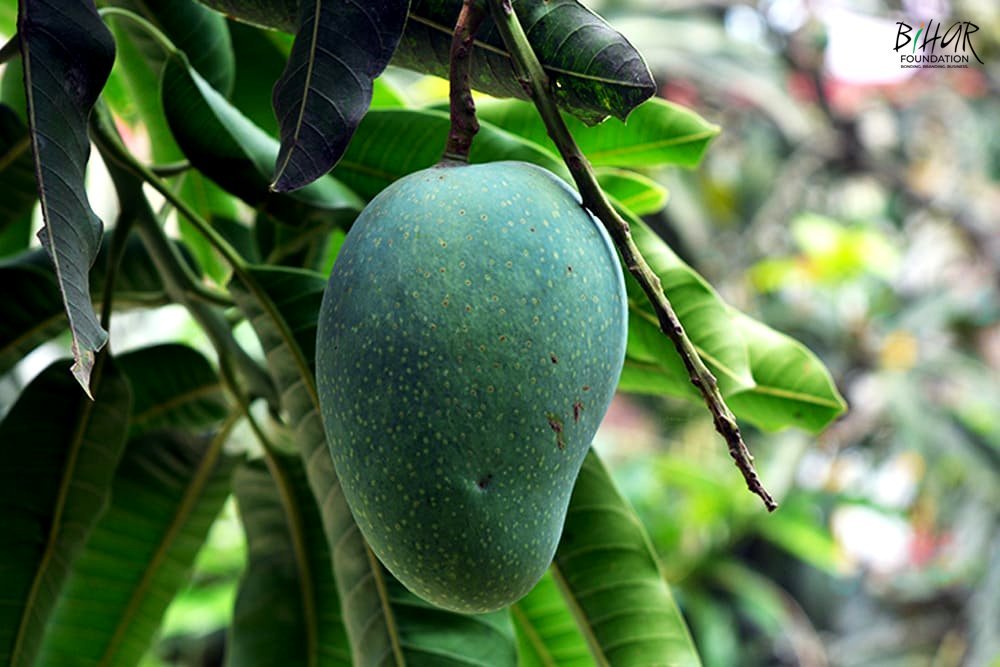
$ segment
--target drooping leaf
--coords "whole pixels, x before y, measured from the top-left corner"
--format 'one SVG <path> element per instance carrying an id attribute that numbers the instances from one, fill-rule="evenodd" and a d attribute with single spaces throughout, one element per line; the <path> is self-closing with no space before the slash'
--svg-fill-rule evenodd
<path id="1" fill-rule="evenodd" d="M 274 456 L 268 465 L 259 460 L 239 466 L 234 478 L 234 488 L 248 542 L 248 567 L 240 582 L 229 643 L 229 664 L 241 667 L 266 666 L 283 664 L 351 667 L 351 653 L 341 615 L 340 602 L 333 575 L 331 558 L 315 499 L 312 494 L 301 462 L 293 457 Z"/>
<path id="2" fill-rule="evenodd" d="M 108 501 L 112 479 L 124 446 L 130 409 L 130 392 L 126 382 L 108 358 L 94 378 L 95 401 L 87 397 L 66 370 L 69 360 L 52 363 L 24 389 L 21 395 L 0 425 L 0 455 L 5 463 L 0 468 L 0 522 L 5 527 L 0 536 L 0 581 L 4 581 L 0 609 L 0 663 L 14 667 L 33 666 L 45 628 L 63 585 L 88 536 Z"/>
<path id="3" fill-rule="evenodd" d="M 662 99 L 651 99 L 636 107 L 626 123 L 608 122 L 591 128 L 572 118 L 564 116 L 570 130 L 581 149 L 594 166 L 627 167 L 647 167 L 661 165 L 698 166 L 709 143 L 720 131 L 719 127 L 706 121 L 693 111 Z M 514 100 L 488 100 L 477 106 L 479 118 L 553 150 L 554 146 L 533 104 Z"/>
<path id="4" fill-rule="evenodd" d="M 668 199 L 668 192 L 662 185 L 643 175 L 634 171 L 614 168 L 597 168 L 595 173 L 602 189 L 619 204 L 638 216 L 642 216 L 656 213 L 662 210 Z"/>
<path id="5" fill-rule="evenodd" d="M 557 101 L 563 109 L 588 124 L 594 124 L 609 116 L 625 119 L 634 108 L 655 92 L 655 83 L 642 57 L 628 41 L 601 18 L 575 0 L 518 0 L 513 6 L 536 53 L 550 78 Z M 462 3 L 458 0 L 413 0 L 407 29 L 393 64 L 444 77 L 448 76 L 449 48 L 455 23 Z M 472 57 L 472 87 L 495 96 L 526 98 L 502 39 L 488 16 L 477 34 Z"/>
<path id="6" fill-rule="evenodd" d="M 813 433 L 819 432 L 846 410 L 846 405 L 824 364 L 802 344 L 741 313 L 734 311 L 734 333 L 739 333 L 747 344 L 755 386 L 728 396 L 726 400 L 736 416 L 752 423 L 765 430 L 778 430 L 792 425 Z"/>
<path id="7" fill-rule="evenodd" d="M 500 667 L 516 664 L 516 647 L 509 615 L 505 611 L 472 617 L 434 608 L 406 591 L 379 562 L 367 546 L 352 516 L 335 473 L 320 417 L 314 370 L 317 317 L 326 280 L 318 274 L 299 270 L 260 267 L 250 270 L 254 285 L 231 284 L 231 293 L 258 335 L 281 394 L 283 407 L 289 416 L 311 488 L 319 506 L 327 542 L 333 546 L 334 571 L 355 665 L 426 663 L 446 655 L 456 662 Z"/>
<path id="8" fill-rule="evenodd" d="M 514 6 L 536 53 L 555 85 L 557 101 L 563 109 L 591 125 L 610 115 L 624 119 L 632 109 L 655 93 L 655 83 L 639 52 L 619 33 L 598 16 L 574 0 L 518 0 Z M 415 0 L 411 3 L 405 31 L 392 64 L 447 78 L 453 29 L 463 0 Z M 526 97 L 501 38 L 488 15 L 478 33 L 471 62 L 473 87 L 498 97 Z M 259 25 L 295 32 L 299 21 L 298 4 L 293 0 L 202 0 L 206 4 L 234 17 Z"/>
<path id="9" fill-rule="evenodd" d="M 401 109 L 381 109 L 370 111 L 361 123 L 347 151 L 332 174 L 365 198 L 371 198 L 392 182 L 405 175 L 434 165 L 440 160 L 450 126 L 448 114 L 440 111 Z M 563 163 L 545 149 L 484 123 L 472 146 L 469 158 L 472 163 L 517 160 L 535 163 L 569 180 L 569 175 Z"/>
<path id="10" fill-rule="evenodd" d="M 18 31 L 24 70 L 28 117 L 36 166 L 36 177 L 45 225 L 39 235 L 55 266 L 73 337 L 74 363 L 72 370 L 79 383 L 88 392 L 95 353 L 106 344 L 107 334 L 97 320 L 90 298 L 87 273 L 97 253 L 103 226 L 88 203 L 85 185 L 86 165 L 90 150 L 87 128 L 89 114 L 111 70 L 115 51 L 112 36 L 99 17 L 91 0 L 23 0 L 19 2 Z"/>
<path id="11" fill-rule="evenodd" d="M 520 667 L 592 667 L 597 664 L 589 649 L 586 641 L 550 573 L 546 574 L 527 596 L 512 605 L 511 610 L 518 638 Z"/>
<path id="12" fill-rule="evenodd" d="M 586 458 L 574 488 L 562 536 L 552 567 L 552 574 L 583 633 L 598 664 L 614 666 L 661 664 L 678 665 L 701 665 L 683 619 L 674 602 L 641 522 L 619 492 L 597 455 L 592 450 Z"/>
<path id="13" fill-rule="evenodd" d="M 723 394 L 753 386 L 747 347 L 741 338 L 733 335 L 734 326 L 730 309 L 704 279 L 678 258 L 674 252 L 640 220 L 626 211 L 621 211 L 629 222 L 636 244 L 657 276 L 678 317 L 703 360 L 716 377 Z M 656 314 L 639 285 L 630 275 L 626 275 L 630 317 L 626 360 L 619 386 L 622 390 L 646 393 L 666 393 L 700 400 L 700 394 L 691 384 L 683 363 L 672 343 L 660 330 Z"/>
<path id="14" fill-rule="evenodd" d="M 0 106 L 0 234 L 27 219 L 30 225 L 30 215 L 37 199 L 34 169 L 30 148 L 30 138 L 27 127 L 12 108 L 4 104 Z"/>
<path id="15" fill-rule="evenodd" d="M 254 125 L 193 70 L 182 55 L 175 54 L 167 60 L 162 79 L 162 98 L 167 119 L 174 137 L 192 164 L 224 188 L 249 204 L 289 224 L 306 224 L 311 219 L 352 215 L 362 207 L 360 199 L 346 187 L 332 177 L 325 177 L 292 194 L 280 194 L 269 191 L 267 178 L 278 150 L 278 142 Z"/>
<path id="16" fill-rule="evenodd" d="M 63 331 L 67 324 L 55 272 L 47 255 L 43 250 L 37 249 L 0 262 L 0 284 L 4 285 L 4 299 L 0 300 L 0 374 L 4 373 L 34 348 Z M 153 307 L 169 303 L 164 287 L 144 247 L 138 238 L 132 237 L 127 242 L 115 281 L 114 294 L 116 309 L 135 307 Z M 98 254 L 91 276 L 91 294 L 94 301 L 101 299 L 106 277 L 108 243 L 104 242 Z"/>
<path id="17" fill-rule="evenodd" d="M 406 22 L 409 0 L 372 0 L 362 3 L 351 0 L 302 0 L 295 41 L 285 70 L 273 89 L 273 105 L 280 128 L 281 148 L 277 158 L 272 186 L 276 191 L 283 192 L 301 188 L 328 173 L 342 156 L 354 131 L 369 107 L 372 97 L 372 82 L 387 66 L 395 51 Z"/>
<path id="18" fill-rule="evenodd" d="M 130 439 L 112 483 L 111 504 L 95 526 L 79 558 L 75 561 L 45 634 L 38 666 L 57 667 L 70 664 L 94 664 L 125 667 L 138 664 L 152 641 L 170 602 L 188 580 L 194 560 L 227 496 L 235 458 L 221 454 L 232 422 L 213 435 L 198 436 L 179 430 L 152 431 Z"/>
<path id="19" fill-rule="evenodd" d="M 207 428 L 221 421 L 227 413 L 227 406 L 219 376 L 205 357 L 193 348 L 180 344 L 163 344 L 142 348 L 120 355 L 117 359 L 119 368 L 129 380 L 133 395 L 133 408 L 130 424 L 130 437 L 155 429 L 174 428 L 199 430 Z"/>

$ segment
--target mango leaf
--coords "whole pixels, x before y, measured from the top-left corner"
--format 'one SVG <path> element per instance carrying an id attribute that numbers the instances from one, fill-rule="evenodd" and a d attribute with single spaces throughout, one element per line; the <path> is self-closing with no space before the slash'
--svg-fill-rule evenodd
<path id="1" fill-rule="evenodd" d="M 655 93 L 655 85 L 649 70 L 638 51 L 619 33 L 598 16 L 574 0 L 518 0 L 514 6 L 536 53 L 555 84 L 556 99 L 563 109 L 591 125 L 611 115 L 623 119 L 640 103 Z M 391 64 L 447 78 L 449 66 L 448 56 L 454 27 L 463 0 L 412 0 L 405 30 Z M 477 35 L 472 60 L 472 87 L 498 97 L 526 98 L 501 37 L 487 15 Z M 289 32 L 297 31 L 299 16 L 297 0 L 201 0 L 206 4 L 240 20 Z"/>
<path id="2" fill-rule="evenodd" d="M 347 151 L 332 174 L 365 198 L 371 198 L 392 182 L 405 175 L 435 165 L 440 160 L 450 126 L 449 114 L 438 111 L 402 109 L 381 109 L 370 111 L 361 123 Z M 518 160 L 537 164 L 566 179 L 570 178 L 565 166 L 555 155 L 536 145 L 484 123 L 472 146 L 469 158 L 472 163 L 490 162 L 504 160 Z"/>
<path id="3" fill-rule="evenodd" d="M 406 591 L 379 562 L 364 541 L 344 497 L 327 445 L 320 415 L 314 365 L 317 317 L 326 280 L 319 274 L 300 270 L 258 267 L 250 270 L 252 284 L 232 283 L 229 289 L 259 337 L 271 370 L 282 396 L 282 405 L 293 427 L 310 486 L 319 506 L 327 542 L 333 546 L 333 567 L 355 665 L 420 663 L 448 657 L 457 662 L 495 666 L 516 665 L 516 647 L 509 615 L 505 612 L 474 616 L 467 616 L 434 608 Z"/>
<path id="4" fill-rule="evenodd" d="M 0 300 L 0 374 L 4 373 L 37 346 L 65 330 L 67 322 L 54 269 L 45 251 L 37 249 L 0 262 L 0 284 L 5 286 L 4 299 Z M 164 287 L 144 247 L 138 238 L 133 237 L 128 240 L 115 282 L 114 295 L 116 308 L 151 307 L 169 303 Z M 105 283 L 108 243 L 103 243 L 92 270 L 90 287 L 92 298 L 100 299 Z"/>
<path id="5" fill-rule="evenodd" d="M 129 440 L 112 484 L 111 504 L 96 525 L 69 576 L 45 634 L 38 665 L 56 667 L 69 664 L 138 665 L 152 641 L 169 603 L 187 582 L 197 553 L 228 495 L 234 459 L 221 453 L 232 425 L 232 421 L 214 435 L 198 436 L 177 429 L 149 432 Z"/>
<path id="6" fill-rule="evenodd" d="M 351 667 L 351 653 L 341 615 L 340 602 L 332 572 L 331 559 L 318 509 L 300 461 L 291 457 L 273 456 L 266 466 L 262 459 L 241 465 L 234 476 L 234 488 L 248 542 L 248 566 L 240 582 L 229 643 L 229 664 L 244 667 L 284 664 Z"/>
<path id="7" fill-rule="evenodd" d="M 85 185 L 85 169 L 90 150 L 87 128 L 89 114 L 111 70 L 115 52 L 113 39 L 98 15 L 91 0 L 24 0 L 19 3 L 18 31 L 25 76 L 28 118 L 36 164 L 36 176 L 45 226 L 38 236 L 52 259 L 68 316 L 73 339 L 74 364 L 71 371 L 88 394 L 95 353 L 107 342 L 107 332 L 101 328 L 93 309 L 88 288 L 88 271 L 97 253 L 103 225 L 89 206 Z"/>
<path id="8" fill-rule="evenodd" d="M 277 136 L 279 130 L 271 104 L 271 95 L 274 83 L 282 73 L 287 56 L 271 37 L 273 32 L 242 23 L 230 22 L 229 27 L 234 52 L 236 56 L 236 69 L 234 85 L 229 99 L 252 123 L 271 136 Z"/>
<path id="9" fill-rule="evenodd" d="M 114 0 L 111 5 L 124 8 L 141 16 L 164 33 L 173 44 L 190 58 L 193 67 L 216 89 L 228 95 L 233 86 L 235 75 L 235 62 L 233 49 L 225 18 L 194 0 Z M 167 55 L 162 45 L 134 21 L 113 15 L 108 18 L 120 52 L 111 79 L 120 80 L 130 106 L 134 106 L 149 136 L 154 160 L 164 163 L 179 160 L 182 154 L 170 135 L 159 99 L 160 78 Z"/>
<path id="10" fill-rule="evenodd" d="M 597 664 L 590 652 L 588 645 L 561 595 L 551 573 L 546 573 L 530 593 L 512 606 L 511 611 L 518 637 L 519 667 L 591 667 Z"/>
<path id="11" fill-rule="evenodd" d="M 251 205 L 289 224 L 305 224 L 312 218 L 324 218 L 344 214 L 352 215 L 362 207 L 360 199 L 346 187 L 331 177 L 326 177 L 292 194 L 273 193 L 269 190 L 267 177 L 279 148 L 277 141 L 255 126 L 193 70 L 182 54 L 174 54 L 166 61 L 162 82 L 162 97 L 167 120 L 175 139 L 192 164 L 225 189 Z"/>
<path id="12" fill-rule="evenodd" d="M 0 233 L 26 219 L 30 222 L 30 216 L 36 200 L 36 187 L 34 169 L 30 148 L 31 144 L 28 129 L 14 110 L 5 104 L 0 106 Z"/>
<path id="13" fill-rule="evenodd" d="M 553 90 L 560 107 L 588 124 L 594 124 L 611 115 L 624 120 L 635 107 L 655 93 L 655 83 L 642 57 L 628 41 L 601 18 L 575 0 L 518 0 L 513 6 L 535 51 L 553 83 Z M 450 41 L 461 4 L 461 0 L 414 0 L 405 34 L 393 64 L 444 77 L 448 76 Z M 472 87 L 495 96 L 526 98 L 500 34 L 488 15 L 477 34 L 472 59 Z"/>
<path id="14" fill-rule="evenodd" d="M 794 426 L 813 433 L 819 432 L 846 410 L 846 404 L 823 363 L 802 344 L 733 309 L 733 324 L 747 344 L 755 386 L 727 396 L 727 401 L 736 416 L 750 422 L 763 429 L 772 431 Z"/>
<path id="15" fill-rule="evenodd" d="M 109 358 L 93 379 L 95 400 L 88 399 L 65 370 L 69 360 L 56 361 L 30 382 L 0 425 L 0 455 L 5 463 L 0 469 L 0 522 L 5 528 L 0 535 L 0 578 L 4 583 L 0 607 L 0 663 L 17 667 L 33 666 L 45 627 L 67 577 L 88 536 L 108 502 L 112 479 L 125 443 L 131 399 L 128 385 Z"/>
<path id="16" fill-rule="evenodd" d="M 594 166 L 631 167 L 648 167 L 661 165 L 698 166 L 709 143 L 720 131 L 719 127 L 706 121 L 693 111 L 662 99 L 657 98 L 648 100 L 636 108 L 626 123 L 609 122 L 589 128 L 579 121 L 566 117 L 566 122 L 578 145 Z M 511 100 L 489 100 L 478 104 L 477 111 L 479 118 L 538 144 L 554 150 L 554 146 L 533 104 Z"/>
<path id="17" fill-rule="evenodd" d="M 740 337 L 732 335 L 734 325 L 731 311 L 714 290 L 701 276 L 680 260 L 666 244 L 640 220 L 625 210 L 619 208 L 630 224 L 634 240 L 652 269 L 660 279 L 665 292 L 699 354 L 718 380 L 720 390 L 725 394 L 753 386 L 747 347 Z M 657 317 L 638 283 L 627 273 L 626 278 L 630 317 L 626 360 L 619 386 L 621 390 L 645 393 L 666 393 L 700 400 L 700 394 L 691 384 L 686 370 L 671 341 L 660 331 Z"/>
<path id="18" fill-rule="evenodd" d="M 562 536 L 551 571 L 598 664 L 612 666 L 661 664 L 678 665 L 701 665 L 683 619 L 674 602 L 641 522 L 619 492 L 597 455 L 592 450 L 587 456 L 574 488 Z"/>
<path id="19" fill-rule="evenodd" d="M 227 405 L 218 373 L 201 353 L 189 346 L 178 344 L 162 344 L 142 348 L 120 355 L 117 359 L 119 368 L 129 380 L 133 394 L 133 408 L 130 424 L 130 437 L 152 430 L 167 428 L 204 429 L 219 423 L 227 413 Z"/>
<path id="20" fill-rule="evenodd" d="M 280 127 L 281 149 L 277 158 L 272 188 L 279 192 L 298 189 L 328 173 L 342 156 L 352 135 L 368 108 L 372 98 L 372 82 L 387 66 L 399 42 L 407 16 L 409 0 L 372 0 L 362 3 L 351 0 L 302 0 L 296 36 L 285 70 L 275 85 L 272 102 Z"/>
<path id="21" fill-rule="evenodd" d="M 628 170 L 613 168 L 597 168 L 595 173 L 602 189 L 617 202 L 637 216 L 642 216 L 656 213 L 663 209 L 668 199 L 668 192 L 662 185 L 639 173 Z"/>

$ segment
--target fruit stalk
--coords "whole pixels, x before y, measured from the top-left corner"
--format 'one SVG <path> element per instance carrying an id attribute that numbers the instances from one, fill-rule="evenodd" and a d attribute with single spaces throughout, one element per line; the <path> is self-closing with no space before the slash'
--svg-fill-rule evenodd
<path id="1" fill-rule="evenodd" d="M 685 366 L 691 382 L 699 391 L 712 416 L 715 427 L 727 443 L 730 454 L 743 476 L 750 491 L 760 497 L 768 511 L 776 509 L 777 503 L 763 485 L 753 465 L 753 457 L 746 446 L 735 418 L 721 394 L 714 376 L 701 359 L 665 294 L 658 276 L 652 271 L 633 240 L 628 223 L 617 212 L 602 191 L 587 160 L 572 137 L 556 105 L 548 77 L 532 48 L 513 8 L 510 0 L 489 0 L 491 13 L 522 79 L 521 83 L 529 93 L 552 139 L 558 148 L 573 177 L 580 192 L 584 206 L 602 221 L 621 255 L 626 267 L 639 283 L 657 314 L 661 331 L 672 341 Z"/>
<path id="2" fill-rule="evenodd" d="M 473 139 L 479 128 L 470 86 L 471 60 L 475 35 L 486 13 L 486 8 L 483 0 L 464 0 L 454 30 L 450 53 L 450 109 L 451 127 L 441 163 L 455 162 L 468 164 L 468 157 Z"/>

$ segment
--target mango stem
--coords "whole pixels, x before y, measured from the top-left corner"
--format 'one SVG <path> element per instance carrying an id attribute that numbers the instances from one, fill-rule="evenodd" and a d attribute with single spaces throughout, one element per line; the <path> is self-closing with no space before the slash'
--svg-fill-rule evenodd
<path id="1" fill-rule="evenodd" d="M 468 158 L 473 139 L 479 129 L 475 106 L 470 87 L 471 63 L 475 35 L 486 14 L 486 8 L 483 0 L 464 0 L 454 30 L 450 53 L 450 114 L 451 124 L 448 138 L 441 162 L 445 164 L 451 162 L 468 163 Z"/>

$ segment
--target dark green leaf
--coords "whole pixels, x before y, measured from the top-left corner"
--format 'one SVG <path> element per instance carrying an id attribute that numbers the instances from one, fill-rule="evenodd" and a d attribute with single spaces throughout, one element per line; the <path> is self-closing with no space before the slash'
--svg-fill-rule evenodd
<path id="1" fill-rule="evenodd" d="M 235 667 L 271 666 L 280 664 L 322 666 L 351 665 L 351 653 L 341 615 L 340 602 L 333 575 L 330 555 L 316 502 L 309 487 L 301 462 L 293 458 L 274 456 L 267 466 L 263 460 L 241 465 L 234 478 L 234 488 L 248 542 L 248 567 L 240 583 L 230 638 L 229 663 Z"/>
<path id="2" fill-rule="evenodd" d="M 174 137 L 190 161 L 214 181 L 252 206 L 266 212 L 289 224 L 306 224 L 311 216 L 326 219 L 355 214 L 363 206 L 359 198 L 342 184 L 331 177 L 326 177 L 292 194 L 280 194 L 269 191 L 267 175 L 278 152 L 278 143 L 246 118 L 192 69 L 181 54 L 167 59 L 162 82 L 162 96 L 167 119 Z"/>
<path id="3" fill-rule="evenodd" d="M 224 418 L 228 410 L 218 374 L 205 357 L 193 348 L 179 344 L 164 344 L 139 349 L 120 355 L 117 359 L 119 367 L 131 384 L 133 396 L 133 410 L 130 422 L 130 433 L 132 437 L 150 430 L 170 427 L 198 431 L 217 424 Z"/>
<path id="4" fill-rule="evenodd" d="M 478 616 L 466 616 L 437 609 L 411 595 L 395 580 L 370 551 L 355 523 L 335 473 L 321 421 L 314 372 L 317 317 L 326 280 L 316 273 L 291 269 L 255 268 L 251 272 L 254 285 L 231 284 L 232 295 L 256 331 L 282 396 L 282 404 L 294 429 L 309 482 L 319 505 L 328 544 L 334 545 L 334 573 L 343 602 L 344 620 L 356 665 L 376 665 L 388 660 L 428 664 L 447 655 L 454 661 L 500 667 L 516 664 L 516 650 L 509 614 L 502 612 Z"/>
<path id="5" fill-rule="evenodd" d="M 693 168 L 699 164 L 709 143 L 720 131 L 719 127 L 706 121 L 693 111 L 659 98 L 646 101 L 634 110 L 627 123 L 609 122 L 590 128 L 571 118 L 564 119 L 581 149 L 594 166 L 631 167 L 645 167 L 670 164 Z M 478 105 L 477 111 L 481 120 L 485 120 L 538 144 L 555 149 L 534 106 L 528 103 L 510 100 L 489 100 Z"/>
<path id="6" fill-rule="evenodd" d="M 129 385 L 108 360 L 94 377 L 95 401 L 86 396 L 66 371 L 68 360 L 54 362 L 30 383 L 0 425 L 0 455 L 5 463 L 0 468 L 0 523 L 5 527 L 0 536 L 0 581 L 4 582 L 0 598 L 0 663 L 20 667 L 33 665 L 46 623 L 56 604 L 58 595 L 89 533 L 108 503 L 113 475 L 124 446 L 130 409 Z"/>
<path id="7" fill-rule="evenodd" d="M 624 119 L 632 109 L 655 93 L 655 83 L 642 57 L 628 41 L 598 16 L 574 0 L 519 0 L 513 4 L 535 50 L 555 86 L 557 101 L 563 109 L 591 125 L 610 115 Z M 454 26 L 463 0 L 413 0 L 405 31 L 392 64 L 444 77 L 448 76 L 450 47 Z M 477 35 L 472 63 L 472 87 L 495 96 L 527 99 L 501 38 L 488 15 Z M 291 32 L 296 31 L 299 18 L 296 0 L 202 0 L 207 4 L 229 15 L 257 24 Z"/>
<path id="8" fill-rule="evenodd" d="M 519 667 L 591 667 L 597 664 L 591 654 L 588 645 L 560 593 L 551 573 L 546 573 L 530 593 L 512 606 L 511 610 L 519 641 Z"/>
<path id="9" fill-rule="evenodd" d="M 274 32 L 231 21 L 230 32 L 234 51 L 236 55 L 236 74 L 233 90 L 230 98 L 233 104 L 255 125 L 271 136 L 278 135 L 278 127 L 271 104 L 271 94 L 274 82 L 280 77 L 287 57 L 273 39 Z"/>
<path id="10" fill-rule="evenodd" d="M 615 666 L 660 664 L 681 665 L 700 665 L 699 659 L 684 622 L 673 600 L 641 522 L 619 492 L 597 455 L 589 452 L 574 488 L 563 533 L 552 568 L 552 573 L 584 634 L 598 664 Z"/>
<path id="11" fill-rule="evenodd" d="M 409 0 L 372 0 L 362 3 L 351 0 L 302 0 L 296 36 L 286 68 L 274 87 L 273 105 L 280 128 L 281 149 L 277 158 L 272 188 L 280 192 L 298 189 L 328 173 L 340 159 L 372 99 L 372 82 L 387 66 L 395 51 L 406 22 Z"/>
<path id="12" fill-rule="evenodd" d="M 114 43 L 110 33 L 101 21 L 91 0 L 23 0 L 19 3 L 18 32 L 24 68 L 29 122 L 36 165 L 36 175 L 45 226 L 38 236 L 54 262 L 73 337 L 74 362 L 72 373 L 88 393 L 95 353 L 107 342 L 107 335 L 98 322 L 91 303 L 87 273 L 98 251 L 103 226 L 88 204 L 85 183 L 86 165 L 90 150 L 87 128 L 89 114 L 110 72 L 114 58 Z"/>
<path id="13" fill-rule="evenodd" d="M 201 437 L 175 430 L 147 433 L 129 441 L 113 481 L 111 503 L 91 533 L 89 540 L 73 567 L 44 636 L 39 665 L 55 667 L 72 664 L 94 664 L 125 667 L 138 664 L 155 635 L 167 606 L 188 580 L 195 557 L 228 494 L 234 459 L 221 454 L 231 423 L 217 434 Z"/>
<path id="14" fill-rule="evenodd" d="M 553 83 L 556 99 L 562 108 L 588 124 L 594 124 L 610 115 L 624 120 L 636 106 L 655 92 L 653 79 L 642 57 L 626 39 L 590 10 L 574 0 L 518 0 L 513 5 L 535 51 Z M 414 0 L 405 34 L 393 64 L 444 77 L 448 76 L 450 41 L 461 4 L 461 0 Z M 472 87 L 495 96 L 526 98 L 525 90 L 520 84 L 502 39 L 488 16 L 477 35 L 472 61 Z"/>
<path id="15" fill-rule="evenodd" d="M 735 329 L 745 341 L 749 351 L 752 373 L 756 384 L 751 388 L 728 395 L 727 402 L 736 415 L 766 430 L 779 430 L 793 425 L 813 433 L 819 432 L 846 410 L 846 405 L 826 368 L 818 358 L 802 344 L 741 313 L 733 311 Z"/>
<path id="16" fill-rule="evenodd" d="M 23 227 L 26 220 L 30 229 L 30 218 L 36 199 L 36 187 L 34 167 L 30 149 L 30 138 L 27 127 L 12 108 L 5 104 L 0 106 L 0 232 L 5 232 L 11 228 Z M 26 236 L 30 231 L 24 231 L 21 236 Z"/>
<path id="17" fill-rule="evenodd" d="M 437 111 L 401 109 L 371 110 L 361 123 L 347 151 L 335 170 L 334 175 L 363 197 L 371 198 L 392 182 L 405 175 L 434 165 L 440 160 L 450 126 L 449 114 Z M 545 149 L 484 123 L 471 148 L 470 162 L 479 163 L 506 160 L 518 160 L 537 164 L 568 180 L 569 176 L 563 163 Z"/>
<path id="18" fill-rule="evenodd" d="M 45 252 L 39 248 L 0 263 L 0 283 L 5 286 L 4 298 L 0 302 L 0 375 L 8 370 L 36 346 L 50 339 L 66 328 L 66 320 L 54 270 Z M 164 306 L 168 301 L 162 282 L 153 267 L 150 257 L 137 237 L 129 238 L 116 278 L 114 295 L 116 308 Z M 99 299 L 104 287 L 107 264 L 107 249 L 109 244 L 105 241 L 97 257 L 91 277 L 91 294 L 94 299 Z"/>

